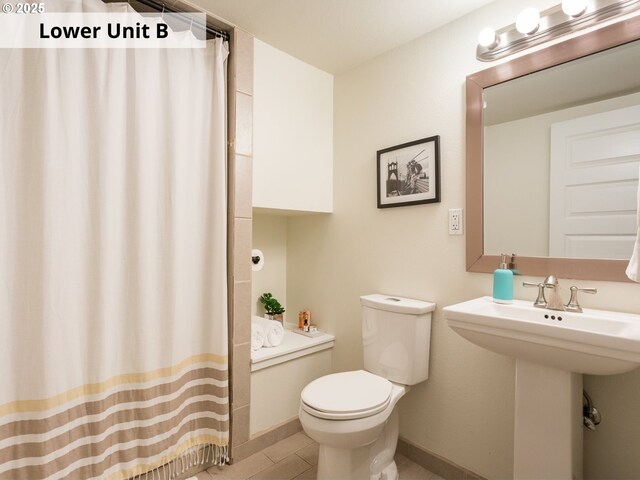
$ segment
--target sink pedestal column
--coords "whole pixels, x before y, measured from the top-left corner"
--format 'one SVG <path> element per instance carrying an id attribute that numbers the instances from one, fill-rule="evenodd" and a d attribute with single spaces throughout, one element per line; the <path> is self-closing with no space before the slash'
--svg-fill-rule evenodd
<path id="1" fill-rule="evenodd" d="M 514 462 L 514 480 L 541 479 L 573 480 L 582 478 L 582 375 L 517 359 L 516 364 L 515 403 Z"/>

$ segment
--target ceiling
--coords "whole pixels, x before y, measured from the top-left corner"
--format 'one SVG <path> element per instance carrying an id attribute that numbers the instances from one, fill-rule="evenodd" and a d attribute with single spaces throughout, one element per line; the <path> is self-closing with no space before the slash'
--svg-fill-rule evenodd
<path id="1" fill-rule="evenodd" d="M 190 2 L 227 21 L 251 33 L 257 38 L 314 66 L 333 74 L 341 73 L 385 52 L 419 37 L 494 0 L 255 0 L 192 0 Z"/>

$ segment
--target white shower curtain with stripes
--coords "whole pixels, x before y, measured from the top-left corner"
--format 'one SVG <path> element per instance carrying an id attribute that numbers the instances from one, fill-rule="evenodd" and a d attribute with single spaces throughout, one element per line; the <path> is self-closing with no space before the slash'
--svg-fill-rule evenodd
<path id="1" fill-rule="evenodd" d="M 73 478 L 129 478 L 174 461 L 169 474 L 195 460 L 224 461 L 229 436 L 226 262 L 226 43 L 219 39 L 208 41 L 206 49 L 119 50 L 0 50 L 0 432 L 0 479 Z M 57 0 L 61 10 L 92 12 L 128 8 L 127 4 L 104 4 L 98 0 Z"/>

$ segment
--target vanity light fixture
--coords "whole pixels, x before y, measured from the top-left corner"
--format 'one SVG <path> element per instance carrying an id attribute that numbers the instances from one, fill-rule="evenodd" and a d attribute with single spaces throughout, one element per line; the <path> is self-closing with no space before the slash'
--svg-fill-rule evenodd
<path id="1" fill-rule="evenodd" d="M 522 33 L 520 34 L 530 35 L 534 34 L 538 29 L 540 24 L 540 13 L 535 7 L 530 7 L 525 9 L 517 16 L 515 25 L 518 32 Z"/>
<path id="2" fill-rule="evenodd" d="M 587 0 L 562 0 L 562 9 L 565 14 L 571 17 L 577 17 L 583 14 L 587 7 Z"/>
<path id="3" fill-rule="evenodd" d="M 480 32 L 476 54 L 477 58 L 482 61 L 493 61 L 557 38 L 592 26 L 604 20 L 614 18 L 640 10 L 640 0 L 563 0 L 561 4 L 541 12 L 532 7 L 524 10 L 517 16 L 516 23 L 496 31 L 487 28 Z"/>
<path id="4" fill-rule="evenodd" d="M 496 33 L 494 29 L 490 27 L 487 27 L 480 31 L 478 38 L 478 44 L 484 47 L 491 49 L 497 46 L 498 39 Z"/>

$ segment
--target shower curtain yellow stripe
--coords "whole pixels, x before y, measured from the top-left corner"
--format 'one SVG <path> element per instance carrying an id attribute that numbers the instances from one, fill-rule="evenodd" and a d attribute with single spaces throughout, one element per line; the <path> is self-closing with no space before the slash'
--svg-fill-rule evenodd
<path id="1" fill-rule="evenodd" d="M 11 402 L 0 406 L 0 417 L 4 415 L 51 409 L 75 399 L 85 396 L 98 394 L 120 384 L 140 383 L 171 376 L 194 364 L 208 362 L 213 362 L 220 365 L 220 370 L 226 370 L 228 363 L 227 356 L 212 354 L 200 354 L 185 359 L 174 366 L 162 368 L 148 372 L 123 374 L 114 376 L 103 382 L 83 385 L 46 399 L 36 400 L 26 400 Z"/>

